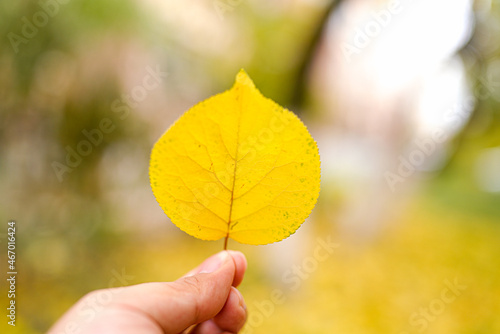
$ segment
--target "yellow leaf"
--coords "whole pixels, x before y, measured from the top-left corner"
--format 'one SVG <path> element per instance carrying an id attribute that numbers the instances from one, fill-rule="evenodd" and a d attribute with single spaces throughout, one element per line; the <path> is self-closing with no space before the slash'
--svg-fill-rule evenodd
<path id="1" fill-rule="evenodd" d="M 319 195 L 320 183 L 320 163 L 317 145 L 299 118 L 260 93 L 242 69 L 238 74 L 234 86 L 229 90 L 204 100 L 187 111 L 166 131 L 153 147 L 150 163 L 150 180 L 153 192 L 159 204 L 175 225 L 192 236 L 206 240 L 216 240 L 222 238 L 231 238 L 239 242 L 249 244 L 265 244 L 279 241 L 294 233 L 311 212 Z"/>

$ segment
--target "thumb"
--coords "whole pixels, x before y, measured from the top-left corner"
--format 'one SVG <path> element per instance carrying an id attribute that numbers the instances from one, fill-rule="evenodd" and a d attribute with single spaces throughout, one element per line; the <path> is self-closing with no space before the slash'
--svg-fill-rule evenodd
<path id="1" fill-rule="evenodd" d="M 233 282 L 231 286 L 237 287 L 241 282 L 247 268 L 247 261 L 245 257 L 241 252 L 237 251 L 230 250 L 226 250 L 211 256 L 208 258 L 201 264 L 196 268 L 188 272 L 183 278 L 192 276 L 201 273 L 209 273 L 214 271 L 220 267 L 221 262 L 228 253 L 232 259 L 235 266 L 235 273 Z"/>
<path id="2" fill-rule="evenodd" d="M 214 318 L 224 306 L 231 290 L 231 286 L 237 286 L 242 280 L 246 266 L 246 259 L 242 253 L 234 251 L 223 251 L 212 256 L 206 260 L 198 267 L 179 280 L 169 283 L 146 283 L 130 287 L 120 295 L 121 303 L 129 303 L 154 320 L 165 333 L 178 333 L 190 326 Z"/>

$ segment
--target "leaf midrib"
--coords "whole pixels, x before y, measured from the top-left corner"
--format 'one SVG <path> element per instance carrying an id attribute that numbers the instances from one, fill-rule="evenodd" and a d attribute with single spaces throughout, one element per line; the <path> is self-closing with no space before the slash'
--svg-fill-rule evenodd
<path id="1" fill-rule="evenodd" d="M 234 200 L 234 193 L 236 181 L 236 176 L 238 161 L 238 155 L 240 142 L 239 140 L 241 121 L 241 117 L 243 105 L 243 87 L 240 87 L 241 91 L 239 91 L 240 95 L 238 110 L 239 114 L 237 119 L 236 140 L 236 151 L 234 155 L 233 181 L 231 192 L 231 197 L 230 201 L 227 228 L 225 239 L 225 247 L 227 244 L 227 240 L 229 237 L 230 232 L 230 228 L 232 221 L 232 212 Z"/>

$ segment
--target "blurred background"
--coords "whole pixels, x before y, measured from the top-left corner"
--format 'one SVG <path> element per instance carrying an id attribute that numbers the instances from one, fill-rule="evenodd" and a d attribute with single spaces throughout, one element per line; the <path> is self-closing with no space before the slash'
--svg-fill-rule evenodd
<path id="1" fill-rule="evenodd" d="M 241 289 L 248 305 L 249 317 L 244 333 L 499 333 L 500 325 L 500 1 L 492 0 L 376 0 L 200 0 L 176 1 L 170 0 L 30 1 L 0 1 L 0 216 L 1 262 L 5 277 L 7 270 L 7 221 L 17 221 L 17 327 L 12 328 L 3 317 L 0 332 L 43 333 L 74 303 L 89 290 L 147 282 L 174 280 L 210 255 L 222 249 L 224 241 L 208 242 L 195 239 L 175 228 L 156 202 L 148 181 L 149 153 L 156 139 L 191 105 L 231 87 L 238 69 L 245 68 L 263 94 L 298 114 L 319 144 L 322 163 L 322 188 L 317 207 L 298 232 L 280 243 L 264 246 L 245 246 L 230 241 L 229 248 L 244 251 L 250 264 Z M 2 307 L 8 307 L 7 288 L 4 278 L 0 298 Z"/>

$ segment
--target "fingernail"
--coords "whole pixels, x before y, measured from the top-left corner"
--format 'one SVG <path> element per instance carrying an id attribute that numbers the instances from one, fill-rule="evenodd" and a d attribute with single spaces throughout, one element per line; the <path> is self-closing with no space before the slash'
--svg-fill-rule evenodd
<path id="1" fill-rule="evenodd" d="M 247 262 L 246 258 L 243 253 L 239 252 L 241 251 L 228 250 L 227 252 L 229 253 L 235 262 L 237 262 L 239 258 L 239 262 L 243 264 L 243 270 L 246 271 L 247 266 Z"/>
<path id="2" fill-rule="evenodd" d="M 227 260 L 229 256 L 229 255 L 227 251 L 223 251 L 216 254 L 214 255 L 209 258 L 201 265 L 199 273 L 210 273 L 215 271 L 219 269 Z"/>
<path id="3" fill-rule="evenodd" d="M 237 258 L 241 258 L 242 260 L 242 261 L 246 263 L 246 259 L 244 255 L 239 251 L 229 250 L 225 251 L 228 252 L 232 257 L 235 261 Z"/>

